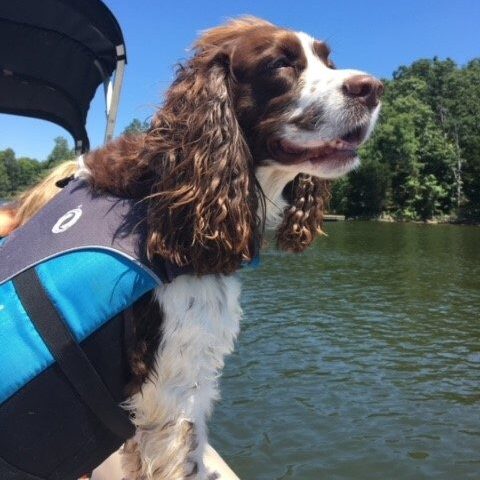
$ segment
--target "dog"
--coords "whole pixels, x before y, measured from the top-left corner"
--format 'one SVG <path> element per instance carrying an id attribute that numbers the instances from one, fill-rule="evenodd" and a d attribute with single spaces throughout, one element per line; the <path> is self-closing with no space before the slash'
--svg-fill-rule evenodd
<path id="1" fill-rule="evenodd" d="M 161 107 L 156 113 L 146 134 L 125 136 L 87 155 L 82 173 L 95 190 L 147 202 L 147 253 L 150 259 L 161 258 L 192 271 L 155 290 L 148 312 L 138 312 L 135 348 L 131 358 L 134 374 L 125 408 L 131 411 L 137 434 L 122 448 L 125 479 L 173 480 L 218 478 L 214 472 L 208 472 L 201 459 L 207 444 L 207 420 L 218 397 L 218 381 L 226 355 L 233 351 L 242 313 L 239 302 L 240 284 L 234 273 L 257 257 L 266 228 L 275 228 L 278 249 L 302 253 L 322 231 L 322 220 L 330 181 L 359 166 L 358 147 L 370 136 L 379 113 L 383 84 L 360 70 L 335 69 L 327 44 L 301 32 L 294 32 L 253 17 L 244 17 L 204 32 L 195 44 L 192 57 L 181 65 Z"/>

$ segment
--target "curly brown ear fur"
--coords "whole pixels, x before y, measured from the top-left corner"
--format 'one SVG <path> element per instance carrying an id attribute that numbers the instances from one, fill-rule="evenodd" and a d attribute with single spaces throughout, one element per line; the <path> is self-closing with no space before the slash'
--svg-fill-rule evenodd
<path id="1" fill-rule="evenodd" d="M 96 153 L 91 154 L 86 163 L 92 172 L 94 186 L 117 194 L 143 198 L 147 193 L 148 207 L 148 253 L 150 257 L 160 256 L 178 265 L 191 265 L 197 274 L 230 273 L 238 269 L 242 262 L 252 260 L 258 242 L 256 238 L 260 222 L 256 215 L 259 192 L 256 183 L 251 155 L 232 108 L 229 86 L 228 54 L 216 46 L 197 48 L 197 54 L 178 70 L 177 77 L 167 94 L 164 106 L 157 113 L 147 134 L 139 137 L 124 137 Z"/>
<path id="2" fill-rule="evenodd" d="M 329 182 L 313 176 L 304 174 L 300 174 L 295 179 L 290 186 L 291 190 L 290 195 L 292 199 L 291 205 L 285 208 L 283 218 L 282 224 L 278 227 L 276 239 L 278 248 L 292 252 L 301 252 L 311 245 L 318 234 L 323 234 L 322 225 L 324 210 L 330 196 L 329 186 Z"/>
<path id="3" fill-rule="evenodd" d="M 185 66 L 180 68 L 177 78 L 167 95 L 164 108 L 158 111 L 146 141 L 158 142 L 160 150 L 166 152 L 155 164 L 157 180 L 153 186 L 149 204 L 149 228 L 151 233 L 148 244 L 149 252 L 160 255 L 180 265 L 191 264 L 197 273 L 230 273 L 238 269 L 242 262 L 251 260 L 254 255 L 258 222 L 256 213 L 257 195 L 252 158 L 232 108 L 228 85 L 228 61 L 224 53 L 215 48 L 213 52 L 208 50 L 200 51 Z"/>

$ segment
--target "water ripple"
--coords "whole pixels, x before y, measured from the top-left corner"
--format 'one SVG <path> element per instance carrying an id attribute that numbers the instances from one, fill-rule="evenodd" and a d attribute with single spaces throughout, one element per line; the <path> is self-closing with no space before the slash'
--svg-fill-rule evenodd
<path id="1" fill-rule="evenodd" d="M 245 316 L 237 350 L 228 360 L 222 383 L 222 400 L 217 407 L 211 427 L 214 444 L 243 479 L 264 480 L 296 478 L 301 480 L 336 479 L 415 479 L 430 478 L 450 480 L 479 479 L 480 422 L 480 229 L 448 226 L 431 226 L 343 222 L 329 226 L 329 236 L 303 255 L 286 255 L 273 251 L 264 252 L 260 269 L 241 273 L 244 284 L 243 301 Z"/>

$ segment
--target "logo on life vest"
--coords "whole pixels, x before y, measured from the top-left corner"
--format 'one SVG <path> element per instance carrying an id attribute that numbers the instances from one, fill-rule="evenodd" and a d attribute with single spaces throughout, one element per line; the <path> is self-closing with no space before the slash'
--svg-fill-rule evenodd
<path id="1" fill-rule="evenodd" d="M 74 225 L 78 221 L 82 214 L 81 205 L 79 207 L 71 210 L 66 213 L 58 219 L 56 223 L 51 230 L 54 234 L 63 232 L 67 230 Z"/>

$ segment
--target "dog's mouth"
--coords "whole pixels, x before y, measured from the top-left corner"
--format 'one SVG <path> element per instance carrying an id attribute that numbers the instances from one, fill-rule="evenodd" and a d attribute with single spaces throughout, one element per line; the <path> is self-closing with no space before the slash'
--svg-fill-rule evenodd
<path id="1" fill-rule="evenodd" d="M 368 129 L 368 125 L 358 125 L 340 137 L 332 140 L 323 140 L 316 143 L 305 146 L 299 145 L 293 140 L 277 137 L 271 140 L 268 144 L 268 148 L 269 152 L 275 160 L 284 164 L 297 164 L 307 162 L 314 164 L 320 164 L 326 162 L 348 161 L 357 157 L 359 147 L 367 136 Z"/>

